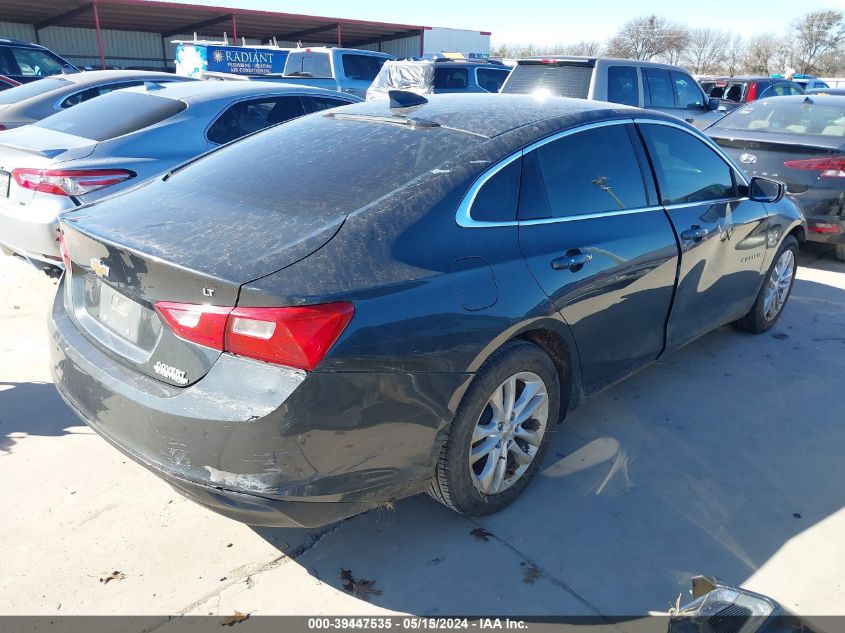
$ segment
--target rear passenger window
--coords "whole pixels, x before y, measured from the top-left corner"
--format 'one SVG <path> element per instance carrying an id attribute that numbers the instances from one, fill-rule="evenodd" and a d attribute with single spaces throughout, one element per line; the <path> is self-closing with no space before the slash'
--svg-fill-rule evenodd
<path id="1" fill-rule="evenodd" d="M 476 79 L 479 86 L 489 92 L 498 92 L 510 72 L 504 69 L 478 68 L 476 71 Z"/>
<path id="2" fill-rule="evenodd" d="M 378 73 L 386 59 L 370 55 L 348 54 L 342 54 L 342 63 L 345 76 L 350 79 L 364 81 L 372 81 Z"/>
<path id="3" fill-rule="evenodd" d="M 517 159 L 499 171 L 484 184 L 478 192 L 470 210 L 470 215 L 473 220 L 489 222 L 501 222 L 514 221 L 516 217 L 517 200 L 520 187 L 521 160 Z"/>
<path id="4" fill-rule="evenodd" d="M 310 113 L 321 111 L 341 106 L 350 104 L 350 101 L 319 96 L 303 96 L 302 99 L 304 103 L 306 111 Z"/>
<path id="5" fill-rule="evenodd" d="M 523 173 L 520 187 L 519 220 L 560 217 L 647 207 L 645 189 L 639 164 L 630 139 L 626 125 L 610 125 L 580 132 L 549 143 L 526 154 L 523 160 Z"/>
<path id="6" fill-rule="evenodd" d="M 612 66 L 608 68 L 608 86 L 607 93 L 609 102 L 617 103 L 634 106 L 638 106 L 640 102 L 639 97 L 639 84 L 636 68 L 631 66 Z"/>
<path id="7" fill-rule="evenodd" d="M 435 69 L 434 89 L 461 90 L 467 89 L 468 84 L 468 72 L 466 68 L 453 68 L 441 67 Z"/>
<path id="8" fill-rule="evenodd" d="M 208 131 L 208 139 L 214 143 L 223 144 L 232 141 L 245 135 L 288 120 L 304 115 L 305 111 L 299 97 L 293 96 L 270 99 L 260 99 L 240 102 L 233 105 L 222 115 L 215 122 Z"/>
<path id="9" fill-rule="evenodd" d="M 649 97 L 649 106 L 657 108 L 675 108 L 675 96 L 669 71 L 661 69 L 644 69 L 642 70 Z"/>
<path id="10" fill-rule="evenodd" d="M 662 204 L 667 205 L 710 201 L 735 197 L 735 187 L 732 169 L 715 151 L 689 133 L 669 126 L 651 124 L 641 126 L 657 177 Z"/>

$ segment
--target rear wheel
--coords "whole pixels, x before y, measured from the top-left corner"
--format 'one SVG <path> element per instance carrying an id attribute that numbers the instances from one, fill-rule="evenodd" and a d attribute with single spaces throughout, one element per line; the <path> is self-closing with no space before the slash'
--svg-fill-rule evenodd
<path id="1" fill-rule="evenodd" d="M 551 425 L 559 419 L 560 383 L 553 361 L 541 350 L 529 342 L 515 341 L 501 347 L 480 369 L 462 401 L 440 454 L 434 479 L 429 492 L 438 501 L 463 514 L 480 515 L 496 512 L 513 502 L 528 485 L 540 467 L 548 445 Z"/>
<path id="2" fill-rule="evenodd" d="M 748 314 L 733 324 L 739 329 L 755 333 L 761 333 L 766 331 L 774 325 L 782 313 L 784 307 L 791 293 L 797 268 L 798 242 L 793 236 L 788 236 L 784 240 L 768 272 L 764 283 L 752 308 Z"/>
<path id="3" fill-rule="evenodd" d="M 837 259 L 845 261 L 845 244 L 837 244 L 836 246 L 835 255 Z"/>

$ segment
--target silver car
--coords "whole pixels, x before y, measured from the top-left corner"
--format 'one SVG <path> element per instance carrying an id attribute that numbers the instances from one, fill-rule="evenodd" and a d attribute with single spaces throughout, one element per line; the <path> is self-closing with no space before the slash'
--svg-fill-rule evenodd
<path id="1" fill-rule="evenodd" d="M 189 80 L 169 73 L 149 71 L 107 70 L 53 76 L 37 81 L 24 84 L 0 93 L 0 130 L 7 130 L 33 123 L 65 109 L 116 90 L 143 85 L 147 80 L 160 83 Z"/>
<path id="2" fill-rule="evenodd" d="M 0 133 L 0 252 L 21 257 L 50 274 L 56 274 L 63 268 L 57 238 L 57 214 L 110 195 L 172 168 L 196 156 L 245 135 L 305 114 L 360 101 L 357 97 L 323 89 L 266 82 L 244 82 L 193 81 L 155 84 L 115 91 L 56 114 L 37 123 Z"/>

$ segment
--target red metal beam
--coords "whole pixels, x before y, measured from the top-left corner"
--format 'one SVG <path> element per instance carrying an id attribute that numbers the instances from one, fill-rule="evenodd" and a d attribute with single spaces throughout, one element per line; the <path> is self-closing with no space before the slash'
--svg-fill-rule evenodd
<path id="1" fill-rule="evenodd" d="M 101 67 L 104 71 L 106 69 L 105 56 L 102 35 L 97 4 L 97 0 L 92 1 L 93 16 L 94 16 L 96 34 L 97 38 L 98 50 L 101 63 Z"/>
<path id="2" fill-rule="evenodd" d="M 235 14 L 233 13 L 231 17 L 232 21 L 233 36 L 234 44 L 237 45 L 238 34 L 237 31 L 237 22 Z"/>
<path id="3" fill-rule="evenodd" d="M 342 37 L 341 24 L 339 21 L 337 24 L 337 45 L 339 48 L 342 47 Z"/>

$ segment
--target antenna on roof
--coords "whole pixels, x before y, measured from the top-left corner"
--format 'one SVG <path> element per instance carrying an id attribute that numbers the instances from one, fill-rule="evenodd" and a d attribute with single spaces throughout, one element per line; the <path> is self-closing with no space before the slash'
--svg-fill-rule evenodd
<path id="1" fill-rule="evenodd" d="M 246 47 L 245 37 L 242 36 L 242 46 Z"/>

